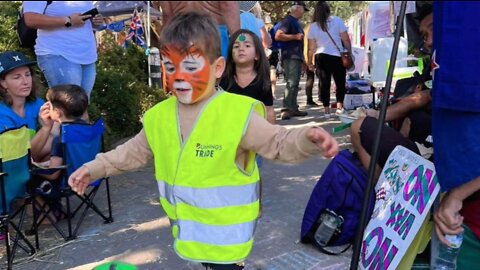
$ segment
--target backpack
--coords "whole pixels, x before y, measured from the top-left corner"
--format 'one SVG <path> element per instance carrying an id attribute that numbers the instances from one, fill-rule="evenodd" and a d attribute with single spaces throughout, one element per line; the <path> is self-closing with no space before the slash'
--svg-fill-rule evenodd
<path id="1" fill-rule="evenodd" d="M 16 32 L 20 46 L 20 47 L 33 49 L 36 41 L 37 35 L 37 29 L 31 28 L 26 25 L 23 12 L 23 4 L 22 6 L 22 10 L 19 12 L 17 21 L 16 26 Z M 53 1 L 46 1 L 46 5 L 42 14 L 44 14 L 47 8 Z"/>
<path id="2" fill-rule="evenodd" d="M 304 213 L 301 230 L 301 242 L 313 244 L 321 251 L 330 255 L 337 255 L 346 251 L 354 240 L 361 213 L 367 179 L 367 171 L 362 167 L 361 163 L 356 154 L 351 153 L 349 150 L 342 150 L 333 158 L 316 184 L 312 192 Z M 327 246 L 336 246 L 350 244 L 343 251 L 336 253 L 323 249 Z M 374 191 L 369 200 L 368 217 L 372 214 L 375 201 Z"/>

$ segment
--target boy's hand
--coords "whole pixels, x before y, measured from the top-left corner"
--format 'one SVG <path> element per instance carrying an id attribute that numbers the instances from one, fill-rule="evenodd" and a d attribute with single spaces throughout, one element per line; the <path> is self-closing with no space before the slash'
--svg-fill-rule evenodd
<path id="1" fill-rule="evenodd" d="M 338 152 L 339 148 L 337 141 L 327 132 L 322 128 L 318 127 L 316 127 L 308 130 L 306 134 L 308 139 L 312 142 L 317 145 L 322 152 L 323 156 L 327 158 L 331 158 L 335 156 Z"/>
<path id="2" fill-rule="evenodd" d="M 91 182 L 89 170 L 84 166 L 82 166 L 79 168 L 71 174 L 68 180 L 68 183 L 72 189 L 74 191 L 80 195 L 84 194 L 86 189 L 90 183 Z"/>

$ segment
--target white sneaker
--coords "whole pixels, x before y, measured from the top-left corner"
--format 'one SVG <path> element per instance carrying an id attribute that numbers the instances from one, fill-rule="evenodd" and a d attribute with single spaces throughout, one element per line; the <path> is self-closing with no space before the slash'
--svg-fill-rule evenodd
<path id="1" fill-rule="evenodd" d="M 342 114 L 344 114 L 345 110 L 343 108 L 341 109 L 337 109 L 336 112 L 337 115 Z"/>
<path id="2" fill-rule="evenodd" d="M 325 113 L 324 116 L 325 119 L 330 119 L 331 118 L 331 114 L 327 113 Z"/>

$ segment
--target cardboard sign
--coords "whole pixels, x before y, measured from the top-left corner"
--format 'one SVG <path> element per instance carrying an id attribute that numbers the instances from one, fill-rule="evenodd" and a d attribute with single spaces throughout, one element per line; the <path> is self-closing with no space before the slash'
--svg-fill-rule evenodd
<path id="1" fill-rule="evenodd" d="M 361 256 L 359 265 L 361 269 L 396 269 L 421 226 L 433 203 L 440 189 L 433 163 L 401 146 L 397 146 L 390 155 L 383 169 L 375 189 L 376 195 L 376 201 L 372 217 L 365 230 L 362 243 Z"/>

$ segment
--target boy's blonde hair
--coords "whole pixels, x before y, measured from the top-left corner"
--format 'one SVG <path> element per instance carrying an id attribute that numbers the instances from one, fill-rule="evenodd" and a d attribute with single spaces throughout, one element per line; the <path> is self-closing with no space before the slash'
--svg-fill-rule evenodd
<path id="1" fill-rule="evenodd" d="M 196 12 L 188 12 L 184 13 L 180 13 L 171 20 L 164 28 L 161 33 L 160 38 L 161 50 L 168 44 L 175 44 L 183 52 L 188 51 L 190 47 L 194 46 L 197 48 L 202 50 L 209 59 L 210 62 L 212 62 L 221 56 L 220 43 L 220 36 L 216 24 L 211 17 L 205 14 L 201 14 Z"/>

